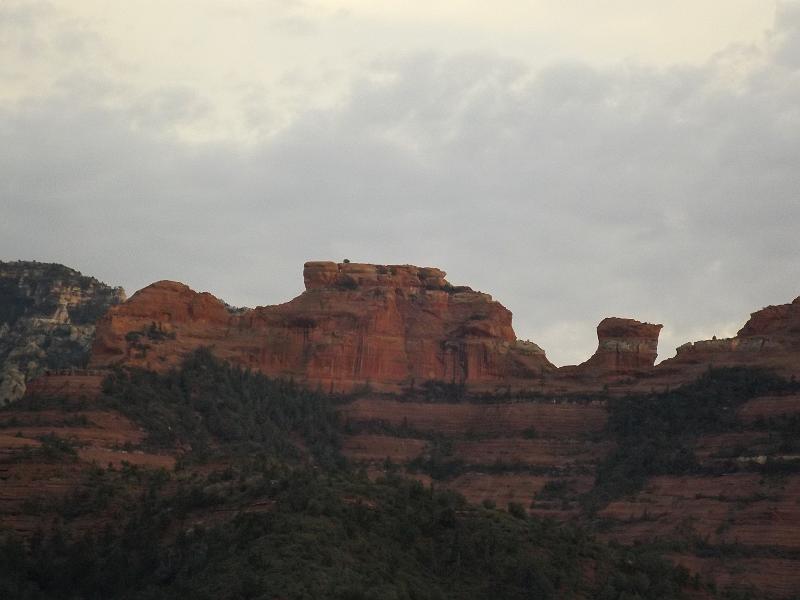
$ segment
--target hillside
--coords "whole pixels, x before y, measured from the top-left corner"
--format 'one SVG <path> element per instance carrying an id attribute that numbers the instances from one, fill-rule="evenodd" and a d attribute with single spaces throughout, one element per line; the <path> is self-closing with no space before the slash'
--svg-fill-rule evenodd
<path id="1" fill-rule="evenodd" d="M 660 326 L 614 316 L 599 323 L 597 352 L 580 366 L 555 368 L 536 344 L 515 338 L 509 311 L 486 294 L 449 284 L 438 269 L 398 266 L 307 263 L 305 293 L 286 304 L 239 310 L 175 282 L 157 282 L 110 308 L 98 321 L 87 370 L 49 372 L 28 383 L 26 397 L 0 412 L 0 521 L 28 546 L 58 525 L 66 541 L 46 552 L 68 554 L 88 543 L 82 536 L 109 526 L 107 544 L 87 561 L 73 565 L 76 590 L 124 597 L 123 591 L 86 579 L 126 548 L 142 548 L 136 529 L 143 527 L 152 548 L 146 562 L 114 567 L 124 581 L 138 580 L 151 565 L 171 564 L 168 577 L 128 591 L 128 597 L 218 594 L 234 570 L 236 585 L 249 580 L 253 597 L 317 597 L 347 573 L 348 586 L 325 597 L 514 597 L 536 588 L 540 597 L 611 598 L 790 598 L 800 595 L 800 539 L 797 535 L 800 450 L 796 446 L 800 391 L 794 377 L 800 367 L 800 301 L 756 311 L 736 338 L 686 344 L 675 358 L 653 367 Z M 50 598 L 61 584 L 42 580 L 49 554 L 31 554 L 22 567 L 30 574 L 12 585 L 33 585 Z M 183 538 L 199 524 L 204 528 L 199 544 L 211 553 L 196 584 L 196 567 L 182 562 L 198 549 Z M 319 503 L 297 505 L 271 488 L 291 489 L 296 478 Z M 444 508 L 451 527 L 430 527 Z M 298 560 L 318 575 L 300 577 L 294 570 Z M 486 581 L 472 576 L 478 571 L 492 573 Z M 282 584 L 269 588 L 264 574 Z M 250 526 L 264 534 L 247 537 Z M 300 578 L 311 587 L 292 587 Z"/>
<path id="2" fill-rule="evenodd" d="M 58 264 L 19 261 L 15 262 L 0 262 L 0 405 L 17 400 L 23 396 L 28 382 L 48 370 L 62 370 L 87 367 L 96 321 L 112 306 L 124 301 L 126 296 L 121 288 L 112 288 L 95 279 Z"/>
<path id="3" fill-rule="evenodd" d="M 3 497 L 1 521 L 13 529 L 0 542 L 0 590 L 8 598 L 112 597 L 117 598 L 467 598 L 656 598 L 711 597 L 711 589 L 651 551 L 606 544 L 583 529 L 527 516 L 523 506 L 511 504 L 507 513 L 490 506 L 473 506 L 456 494 L 392 474 L 370 481 L 365 472 L 346 466 L 338 452 L 337 400 L 226 365 L 204 350 L 190 356 L 180 369 L 161 375 L 143 372 L 119 373 L 108 380 L 100 397 L 91 402 L 68 402 L 32 397 L 3 412 L 3 428 L 22 443 L 2 457 L 4 480 L 18 482 L 19 498 Z M 127 435 L 124 446 L 100 433 L 114 415 L 114 430 Z M 132 457 L 115 462 L 113 453 L 96 460 L 101 447 Z M 157 469 L 157 457 L 178 457 L 173 469 L 165 459 Z M 58 478 L 72 480 L 73 486 L 52 487 Z M 52 433 L 36 436 L 45 421 Z"/>

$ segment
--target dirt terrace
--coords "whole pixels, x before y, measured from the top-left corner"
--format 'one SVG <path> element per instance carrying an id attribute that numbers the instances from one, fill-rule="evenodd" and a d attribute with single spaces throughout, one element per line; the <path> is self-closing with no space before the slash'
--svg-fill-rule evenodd
<path id="1" fill-rule="evenodd" d="M 501 436 L 520 433 L 531 428 L 541 435 L 558 435 L 575 436 L 602 430 L 606 422 L 607 414 L 605 404 L 597 401 L 589 404 L 569 403 L 511 403 L 479 404 L 475 403 L 443 404 L 408 402 L 369 397 L 359 399 L 341 408 L 343 419 L 358 422 L 380 421 L 396 426 L 405 425 L 423 431 L 440 433 L 446 435 L 461 435 L 473 433 L 489 436 Z"/>
<path id="2" fill-rule="evenodd" d="M 767 418 L 782 415 L 790 415 L 800 413 L 800 395 L 787 395 L 785 396 L 767 396 L 754 399 L 747 402 L 740 407 L 737 413 L 738 417 L 746 423 L 751 423 L 760 418 Z"/>
<path id="3" fill-rule="evenodd" d="M 513 438 L 495 438 L 475 441 L 459 441 L 454 444 L 454 455 L 470 464 L 491 464 L 496 462 L 511 463 L 541 467 L 566 468 L 583 465 L 593 468 L 598 460 L 602 459 L 612 446 L 608 443 L 598 443 L 587 440 L 575 439 L 535 439 Z"/>
<path id="4" fill-rule="evenodd" d="M 124 463 L 155 468 L 173 469 L 176 458 L 165 454 L 154 454 L 131 448 L 140 444 L 146 436 L 134 423 L 118 412 L 107 410 L 90 410 L 68 411 L 51 409 L 40 411 L 13 411 L 0 413 L 0 527 L 7 526 L 24 535 L 29 535 L 41 527 L 45 527 L 58 516 L 52 509 L 85 489 L 86 475 L 93 465 L 118 468 Z M 47 448 L 44 442 L 51 434 L 74 450 L 74 455 L 52 456 L 44 452 Z M 95 526 L 96 518 L 84 524 L 88 528 Z"/>
<path id="5" fill-rule="evenodd" d="M 63 372 L 47 373 L 35 379 L 27 384 L 26 395 L 31 396 L 39 395 L 50 397 L 85 398 L 95 398 L 100 394 L 103 380 L 108 373 L 101 371 L 79 371 L 77 372 Z"/>
<path id="6" fill-rule="evenodd" d="M 720 589 L 728 587 L 743 588 L 750 586 L 778 598 L 795 597 L 800 586 L 800 560 L 784 558 L 733 558 L 719 559 L 676 554 L 668 556 L 672 561 L 687 568 L 692 573 L 698 573 L 704 578 L 714 580 Z"/>
<path id="7" fill-rule="evenodd" d="M 343 441 L 342 452 L 349 458 L 358 462 L 370 462 L 383 461 L 388 458 L 395 463 L 404 463 L 412 460 L 422 454 L 428 445 L 428 440 L 395 437 L 384 435 L 359 434 L 345 437 Z"/>
<path id="8" fill-rule="evenodd" d="M 782 480 L 772 481 L 757 473 L 737 473 L 716 477 L 653 477 L 643 491 L 630 498 L 613 502 L 601 512 L 599 516 L 615 520 L 618 524 L 610 531 L 610 537 L 626 543 L 670 537 L 698 536 L 712 544 L 738 544 L 800 550 L 800 530 L 796 526 L 800 517 L 800 506 L 797 501 L 800 490 L 800 476 L 789 476 Z"/>

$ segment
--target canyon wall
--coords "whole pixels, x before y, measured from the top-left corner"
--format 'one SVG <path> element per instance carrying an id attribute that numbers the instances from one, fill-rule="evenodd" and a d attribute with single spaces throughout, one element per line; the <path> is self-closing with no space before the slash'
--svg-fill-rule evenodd
<path id="1" fill-rule="evenodd" d="M 199 346 L 210 346 L 218 356 L 274 376 L 290 377 L 327 390 L 345 391 L 361 386 L 395 392 L 433 381 L 469 386 L 476 391 L 493 391 L 506 388 L 532 393 L 559 394 L 592 392 L 604 389 L 614 394 L 663 389 L 694 380 L 710 367 L 741 365 L 768 367 L 787 377 L 800 374 L 800 300 L 757 311 L 735 338 L 694 342 L 679 347 L 677 356 L 654 367 L 661 325 L 616 317 L 605 318 L 597 327 L 598 347 L 593 356 L 580 365 L 555 369 L 538 345 L 515 338 L 511 312 L 490 296 L 463 286 L 451 286 L 440 269 L 402 265 L 381 265 L 323 262 L 308 262 L 304 269 L 305 292 L 285 304 L 235 310 L 210 294 L 195 292 L 183 284 L 161 280 L 139 291 L 129 301 L 114 307 L 99 321 L 90 364 L 93 369 L 126 364 L 160 371 L 176 365 L 187 352 Z"/>
<path id="2" fill-rule="evenodd" d="M 126 303 L 113 308 L 99 322 L 90 365 L 94 368 L 123 364 L 161 370 L 177 364 L 185 353 L 201 345 L 211 347 L 218 356 L 271 375 L 290 377 L 332 390 L 349 390 L 364 384 L 386 390 L 397 390 L 433 380 L 456 384 L 477 384 L 521 378 L 534 380 L 555 369 L 538 345 L 516 339 L 511 322 L 512 314 L 489 295 L 449 284 L 442 270 L 404 265 L 375 265 L 310 261 L 304 267 L 305 292 L 288 303 L 235 311 L 210 294 L 194 292 L 183 284 L 161 281 L 139 291 Z"/>

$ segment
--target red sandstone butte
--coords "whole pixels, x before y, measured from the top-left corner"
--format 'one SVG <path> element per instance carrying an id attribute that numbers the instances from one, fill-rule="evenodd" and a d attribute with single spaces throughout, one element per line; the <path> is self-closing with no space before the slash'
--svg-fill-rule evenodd
<path id="1" fill-rule="evenodd" d="M 611 317 L 602 320 L 597 328 L 598 348 L 592 357 L 577 367 L 582 370 L 598 370 L 614 373 L 621 373 L 653 368 L 657 355 L 658 336 L 663 325 L 646 323 L 630 319 Z"/>
<path id="2" fill-rule="evenodd" d="M 140 290 L 126 302 L 114 307 L 98 322 L 91 362 L 92 369 L 127 364 L 161 371 L 178 363 L 183 355 L 199 346 L 209 346 L 217 356 L 274 376 L 291 377 L 329 389 L 348 390 L 365 383 L 388 391 L 430 380 L 471 384 L 516 378 L 535 379 L 554 368 L 540 348 L 531 342 L 518 341 L 512 327 L 512 313 L 489 295 L 449 284 L 440 269 L 409 266 L 322 262 L 308 262 L 304 269 L 305 292 L 285 304 L 235 311 L 209 293 L 197 293 L 181 283 L 161 281 Z"/>

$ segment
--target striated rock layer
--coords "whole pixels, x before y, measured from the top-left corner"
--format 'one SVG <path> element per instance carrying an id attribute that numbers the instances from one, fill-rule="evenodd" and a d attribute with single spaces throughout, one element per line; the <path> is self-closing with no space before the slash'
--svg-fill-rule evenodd
<path id="1" fill-rule="evenodd" d="M 800 299 L 782 306 L 771 306 L 755 313 L 735 338 L 691 343 L 679 348 L 677 356 L 654 367 L 661 325 L 614 317 L 605 319 L 597 326 L 598 349 L 590 359 L 579 365 L 556 369 L 536 344 L 515 339 L 511 312 L 486 294 L 448 283 L 442 270 L 402 265 L 381 265 L 323 262 L 308 262 L 304 270 L 305 292 L 286 304 L 235 310 L 209 293 L 197 293 L 181 283 L 161 281 L 140 290 L 128 302 L 114 307 L 99 321 L 90 364 L 93 369 L 123 364 L 161 370 L 177 365 L 187 352 L 199 346 L 210 346 L 218 356 L 274 376 L 289 377 L 339 391 L 366 384 L 381 390 L 393 391 L 432 380 L 487 389 L 505 387 L 553 394 L 582 392 L 606 388 L 612 393 L 660 389 L 691 381 L 710 367 L 740 365 L 768 367 L 785 376 L 800 375 Z"/>
<path id="2" fill-rule="evenodd" d="M 603 319 L 597 328 L 598 348 L 592 357 L 578 366 L 577 370 L 584 373 L 603 373 L 624 374 L 653 368 L 657 355 L 658 336 L 663 325 L 639 322 L 633 319 L 611 317 Z"/>
<path id="3" fill-rule="evenodd" d="M 676 356 L 661 363 L 653 370 L 656 378 L 667 380 L 672 377 L 680 382 L 689 381 L 710 367 L 753 366 L 767 368 L 786 377 L 800 376 L 800 296 L 787 304 L 767 307 L 751 314 L 750 318 L 734 338 L 707 340 L 684 344 L 678 348 Z"/>
<path id="4" fill-rule="evenodd" d="M 112 309 L 99 322 L 90 365 L 95 368 L 122 364 L 162 370 L 176 364 L 185 353 L 201 345 L 210 346 L 218 356 L 271 375 L 289 376 L 336 390 L 348 390 L 363 383 L 390 390 L 434 380 L 459 384 L 494 382 L 517 378 L 536 379 L 554 368 L 538 345 L 517 340 L 511 324 L 512 313 L 486 294 L 448 284 L 442 270 L 402 265 L 376 265 L 309 261 L 304 268 L 305 293 L 285 304 L 235 311 L 208 293 L 197 293 L 181 283 L 161 281 L 136 293 L 128 302 Z"/>

